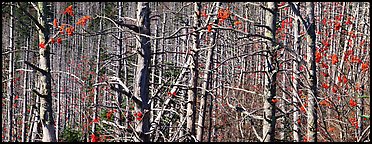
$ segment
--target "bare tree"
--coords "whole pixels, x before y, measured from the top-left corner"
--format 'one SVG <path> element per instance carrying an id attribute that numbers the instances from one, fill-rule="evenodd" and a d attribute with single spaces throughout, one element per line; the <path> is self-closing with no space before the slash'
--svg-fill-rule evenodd
<path id="1" fill-rule="evenodd" d="M 136 36 L 137 39 L 136 43 L 138 52 L 137 57 L 137 63 L 135 79 L 134 84 L 134 96 L 140 97 L 142 101 L 141 105 L 135 105 L 135 112 L 140 113 L 140 119 L 137 119 L 138 124 L 136 130 L 139 134 L 140 138 L 134 140 L 139 141 L 149 141 L 149 133 L 148 135 L 150 124 L 150 113 L 149 94 L 149 68 L 151 56 L 150 55 L 151 51 L 150 38 L 143 36 Z M 137 21 L 136 25 L 140 34 L 150 35 L 150 8 L 148 2 L 139 2 L 137 5 Z"/>
<path id="2" fill-rule="evenodd" d="M 267 46 L 265 50 L 267 50 L 265 70 L 266 74 L 265 76 L 264 105 L 264 109 L 263 118 L 264 116 L 263 125 L 263 135 L 262 137 L 264 142 L 273 142 L 275 139 L 275 134 L 276 116 L 275 118 L 276 106 L 273 101 L 276 97 L 276 77 L 278 70 L 278 64 L 276 58 L 272 54 L 276 53 L 277 46 L 275 38 L 276 28 L 276 21 L 277 17 L 278 7 L 276 2 L 267 2 L 267 8 L 265 18 L 265 24 L 266 28 L 265 32 L 265 36 L 272 40 L 267 40 Z"/>
<path id="3" fill-rule="evenodd" d="M 308 78 L 310 82 L 310 88 L 308 91 L 309 96 L 308 99 L 309 103 L 307 109 L 307 138 L 309 142 L 316 142 L 317 140 L 317 95 L 318 97 L 317 90 L 317 84 L 316 69 L 315 54 L 316 50 L 315 45 L 316 41 L 315 28 L 314 7 L 314 3 L 312 2 L 307 3 L 308 25 L 306 26 L 307 34 L 307 41 L 308 45 L 307 50 L 307 62 L 309 71 L 307 79 Z"/>

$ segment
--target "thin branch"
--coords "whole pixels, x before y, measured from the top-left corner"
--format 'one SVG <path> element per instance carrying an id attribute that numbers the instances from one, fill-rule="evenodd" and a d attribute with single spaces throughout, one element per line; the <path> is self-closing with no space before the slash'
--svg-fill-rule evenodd
<path id="1" fill-rule="evenodd" d="M 47 71 L 46 71 L 42 69 L 37 66 L 36 66 L 33 64 L 27 61 L 24 61 L 24 63 L 28 65 L 38 71 L 45 75 L 46 73 L 47 75 Z"/>

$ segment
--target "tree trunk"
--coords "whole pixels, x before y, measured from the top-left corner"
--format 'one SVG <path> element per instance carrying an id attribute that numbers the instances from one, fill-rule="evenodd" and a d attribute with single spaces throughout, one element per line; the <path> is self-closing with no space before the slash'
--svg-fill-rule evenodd
<path id="1" fill-rule="evenodd" d="M 202 141 L 204 130 L 205 115 L 206 109 L 206 103 L 207 97 L 209 93 L 208 90 L 209 90 L 211 75 L 211 67 L 213 62 L 213 58 L 215 45 L 215 40 L 217 32 L 213 31 L 211 34 L 209 42 L 209 46 L 206 59 L 205 68 L 203 78 L 204 80 L 202 84 L 202 88 L 200 101 L 199 112 L 198 124 L 196 136 L 197 141 L 200 142 Z M 215 9 L 215 14 L 217 15 L 219 7 L 221 6 L 221 3 L 217 1 Z M 216 16 L 213 21 L 214 24 L 218 24 L 218 19 Z"/>
<path id="2" fill-rule="evenodd" d="M 150 113 L 150 107 L 148 103 L 149 99 L 149 66 L 151 57 L 150 56 L 151 51 L 150 38 L 143 36 L 136 36 L 138 41 L 136 43 L 138 52 L 137 57 L 137 65 L 135 78 L 134 83 L 134 95 L 140 97 L 141 97 L 142 103 L 141 105 L 135 105 L 135 111 L 137 114 L 141 112 L 143 116 L 139 119 L 135 119 L 138 124 L 136 130 L 139 134 L 140 138 L 138 140 L 136 137 L 135 141 L 142 141 L 146 142 L 149 141 L 149 134 L 147 134 L 149 131 L 149 127 L 150 123 L 149 119 Z M 150 13 L 149 2 L 139 2 L 137 5 L 137 26 L 140 30 L 140 33 L 143 34 L 150 35 L 150 19 L 149 17 Z"/>
<path id="3" fill-rule="evenodd" d="M 25 70 L 24 72 L 23 91 L 24 97 L 23 102 L 23 106 L 22 115 L 23 113 L 22 122 L 22 142 L 26 142 L 26 135 L 27 131 L 26 126 L 27 128 L 28 123 L 26 123 L 27 114 L 27 110 L 28 94 L 27 90 L 28 86 L 28 74 L 27 76 L 28 71 Z M 27 61 L 29 56 L 27 51 L 29 46 L 30 46 L 30 40 L 31 39 L 27 38 L 26 43 L 26 51 L 24 55 L 24 60 Z M 24 68 L 27 69 L 27 64 L 24 64 Z"/>
<path id="4" fill-rule="evenodd" d="M 40 99 L 40 118 L 42 126 L 43 135 L 42 136 L 42 142 L 56 142 L 55 130 L 54 123 L 52 107 L 51 83 L 50 52 L 50 47 L 48 44 L 45 48 L 40 48 L 39 51 L 40 58 L 39 59 L 39 65 L 40 69 L 44 70 L 44 73 L 40 73 L 39 82 L 39 92 L 42 96 Z M 39 11 L 38 16 L 38 21 L 44 28 L 44 30 L 40 29 L 38 30 L 39 36 L 39 43 L 47 43 L 49 39 L 49 28 L 47 20 L 48 14 L 48 9 L 45 2 L 38 2 L 38 7 Z"/>
<path id="5" fill-rule="evenodd" d="M 117 61 L 117 69 L 116 71 L 118 79 L 119 77 L 120 79 L 122 75 L 121 73 L 122 65 L 122 61 L 121 59 L 123 55 L 123 39 L 122 41 L 123 36 L 122 32 L 119 32 L 118 35 L 119 35 L 118 38 L 119 38 L 117 42 L 118 42 L 118 45 L 117 52 L 119 52 L 119 56 L 116 58 L 120 60 Z M 122 93 L 118 92 L 116 92 L 116 103 L 118 107 L 117 109 L 118 109 L 116 113 L 115 111 L 115 115 L 114 119 L 116 124 L 118 125 L 122 125 L 122 113 L 120 109 L 121 109 L 122 105 L 123 97 L 122 98 Z M 122 16 L 123 6 L 122 2 L 118 2 L 118 18 L 121 18 Z M 121 137 L 120 131 L 119 128 L 116 132 L 117 137 Z M 115 86 L 118 88 L 120 87 L 119 84 Z"/>
<path id="6" fill-rule="evenodd" d="M 292 66 L 293 72 L 293 92 L 292 90 L 293 95 L 292 99 L 293 105 L 293 141 L 295 142 L 299 142 L 301 141 L 301 137 L 300 133 L 301 125 L 297 122 L 300 121 L 301 121 L 300 116 L 299 108 L 301 105 L 299 101 L 300 101 L 298 93 L 299 89 L 298 87 L 299 73 L 299 65 L 300 57 L 299 57 L 301 53 L 300 54 L 301 49 L 300 44 L 300 35 L 299 37 L 300 29 L 300 20 L 298 16 L 295 17 L 294 26 L 294 44 L 295 60 L 293 63 L 293 68 Z M 296 9 L 298 9 L 298 5 L 299 4 L 295 5 Z"/>
<path id="7" fill-rule="evenodd" d="M 307 117 L 307 140 L 310 142 L 316 142 L 317 140 L 317 87 L 316 66 L 315 58 L 315 54 L 316 50 L 315 45 L 316 41 L 315 28 L 314 7 L 314 3 L 312 2 L 308 2 L 307 4 L 308 24 L 309 28 L 307 30 L 307 41 L 308 45 L 307 52 L 307 63 L 309 67 L 307 68 L 310 70 L 307 78 L 309 79 L 310 83 L 310 88 L 308 91 L 308 98 Z"/>
<path id="8" fill-rule="evenodd" d="M 99 81 L 100 70 L 99 72 L 100 67 L 99 62 L 100 64 L 101 50 L 101 45 L 102 35 L 98 35 L 97 53 L 96 58 L 96 69 L 95 73 L 96 75 L 95 79 L 95 83 L 98 83 Z M 97 117 L 98 109 L 98 103 L 99 89 L 99 85 L 97 85 L 95 86 L 94 95 L 94 105 L 93 116 L 93 120 L 96 120 L 98 116 Z M 96 122 L 93 122 L 92 125 L 92 134 L 96 134 Z M 102 31 L 102 19 L 100 19 L 99 24 L 99 31 Z M 101 10 L 102 12 L 102 9 Z"/>
<path id="9" fill-rule="evenodd" d="M 278 65 L 275 61 L 275 57 L 274 57 L 269 54 L 266 58 L 266 63 L 265 70 L 266 74 L 264 82 L 265 83 L 264 94 L 265 98 L 264 99 L 264 110 L 263 131 L 263 135 L 262 137 L 264 142 L 273 142 L 275 139 L 275 131 L 276 119 L 275 114 L 276 108 L 275 103 L 272 102 L 272 101 L 276 95 L 276 77 L 278 69 L 276 69 Z M 266 10 L 265 22 L 266 20 L 265 25 L 269 27 L 271 31 L 267 29 L 265 31 L 265 36 L 269 37 L 271 40 L 266 42 L 268 42 L 268 47 L 265 49 L 269 50 L 269 52 L 273 54 L 276 53 L 275 48 L 276 44 L 275 40 L 276 26 L 276 21 L 277 17 L 278 7 L 276 2 L 268 2 L 267 8 L 271 10 L 273 12 L 267 11 Z"/>
<path id="10" fill-rule="evenodd" d="M 12 109 L 13 103 L 13 85 L 14 79 L 13 81 L 14 71 L 14 64 L 13 60 L 14 54 L 14 46 L 13 39 L 14 41 L 13 34 L 13 26 L 14 20 L 13 15 L 14 15 L 13 7 L 11 4 L 10 9 L 10 13 L 12 16 L 10 16 L 10 20 L 9 31 L 10 32 L 9 37 L 9 52 L 10 50 L 9 59 L 9 63 L 8 84 L 7 82 L 8 90 L 8 96 L 7 115 L 7 121 L 8 129 L 7 134 L 8 142 L 11 142 L 12 140 L 13 120 L 13 107 Z"/>
<path id="11" fill-rule="evenodd" d="M 195 136 L 195 122 L 196 114 L 195 116 L 196 108 L 197 89 L 198 73 L 198 59 L 199 39 L 199 33 L 200 32 L 194 31 L 200 27 L 200 17 L 199 12 L 200 14 L 201 3 L 199 2 L 195 2 L 194 5 L 194 11 L 195 11 L 193 16 L 194 18 L 193 29 L 194 33 L 192 35 L 192 43 L 193 45 L 191 51 L 191 57 L 192 59 L 189 66 L 190 72 L 190 76 L 188 93 L 187 106 L 187 113 L 186 117 L 187 123 L 187 133 L 191 136 Z M 190 137 L 189 142 L 190 141 L 195 141 Z"/>

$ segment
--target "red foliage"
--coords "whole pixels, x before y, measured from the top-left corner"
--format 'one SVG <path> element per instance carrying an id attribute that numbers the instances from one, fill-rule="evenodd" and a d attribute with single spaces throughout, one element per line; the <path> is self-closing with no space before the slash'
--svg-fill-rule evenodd
<path id="1" fill-rule="evenodd" d="M 324 46 L 325 47 L 329 47 L 330 46 L 330 42 L 329 44 L 328 40 L 322 40 L 321 42 Z"/>
<path id="2" fill-rule="evenodd" d="M 73 35 L 74 27 L 70 26 L 71 27 L 66 28 L 66 33 L 67 31 L 68 36 L 72 36 Z"/>
<path id="3" fill-rule="evenodd" d="M 328 69 L 330 67 L 324 62 L 322 62 L 322 68 L 324 68 Z"/>
<path id="4" fill-rule="evenodd" d="M 334 64 L 338 63 L 338 58 L 336 54 L 335 54 L 333 55 L 332 56 L 332 64 Z"/>
<path id="5" fill-rule="evenodd" d="M 110 111 L 106 113 L 106 118 L 109 119 L 111 118 L 112 114 L 114 111 Z"/>
<path id="6" fill-rule="evenodd" d="M 342 78 L 343 83 L 345 83 L 345 85 L 348 81 L 348 80 L 344 74 Z"/>
<path id="7" fill-rule="evenodd" d="M 207 27 L 209 33 L 210 31 L 211 33 L 212 26 L 210 23 Z"/>
<path id="8" fill-rule="evenodd" d="M 327 24 L 327 19 L 325 18 L 322 19 L 322 24 L 325 25 Z"/>
<path id="9" fill-rule="evenodd" d="M 74 16 L 72 6 L 71 4 L 70 6 L 68 6 L 65 10 L 63 14 L 67 14 L 66 13 L 71 16 Z"/>
<path id="10" fill-rule="evenodd" d="M 77 25 L 85 26 L 87 21 L 91 19 L 91 17 L 89 16 L 82 16 L 84 17 L 80 18 L 76 24 Z"/>
<path id="11" fill-rule="evenodd" d="M 349 118 L 349 120 L 352 126 L 355 126 L 356 128 L 360 127 L 358 125 L 358 120 L 357 122 L 356 118 Z"/>
<path id="12" fill-rule="evenodd" d="M 336 21 L 340 21 L 342 17 L 342 15 L 338 15 L 340 16 L 335 16 Z"/>
<path id="13" fill-rule="evenodd" d="M 43 49 L 45 49 L 45 45 L 44 42 L 40 42 L 42 43 L 39 43 L 39 47 Z"/>
<path id="14" fill-rule="evenodd" d="M 306 103 L 300 107 L 300 111 L 302 112 L 306 112 L 306 108 L 307 104 Z"/>
<path id="15" fill-rule="evenodd" d="M 357 103 L 352 99 L 349 100 L 349 104 L 352 108 L 353 107 L 357 106 Z"/>
<path id="16" fill-rule="evenodd" d="M 99 122 L 99 118 L 98 117 L 94 119 L 93 122 L 98 123 Z"/>
<path id="17" fill-rule="evenodd" d="M 337 21 L 335 25 L 335 29 L 336 31 L 340 30 L 341 26 L 342 25 L 338 22 Z"/>
<path id="18" fill-rule="evenodd" d="M 365 44 L 365 40 L 362 40 L 360 44 L 360 46 L 363 46 Z"/>
<path id="19" fill-rule="evenodd" d="M 238 20 L 234 22 L 234 24 L 235 26 L 243 24 L 242 23 L 242 22 Z"/>
<path id="20" fill-rule="evenodd" d="M 62 40 L 63 39 L 59 38 L 57 39 L 57 43 L 62 44 Z"/>
<path id="21" fill-rule="evenodd" d="M 99 140 L 97 136 L 94 135 L 96 134 L 91 134 L 91 142 L 98 142 L 98 140 Z"/>
<path id="22" fill-rule="evenodd" d="M 346 22 L 344 23 L 347 25 L 348 25 L 352 24 L 351 19 L 351 17 L 348 17 Z"/>
<path id="23" fill-rule="evenodd" d="M 203 10 L 201 13 L 203 17 L 207 18 L 208 17 L 206 13 L 206 10 Z"/>
<path id="24" fill-rule="evenodd" d="M 51 38 L 51 43 L 54 44 L 56 42 L 54 38 Z"/>
<path id="25" fill-rule="evenodd" d="M 64 30 L 65 24 L 62 24 L 59 29 L 60 29 L 59 32 L 60 34 L 64 34 Z"/>
<path id="26" fill-rule="evenodd" d="M 58 26 L 57 19 L 54 19 L 53 22 L 54 27 L 57 28 L 58 28 Z"/>
<path id="27" fill-rule="evenodd" d="M 332 91 L 333 93 L 337 93 L 337 86 L 336 85 L 332 87 Z"/>
<path id="28" fill-rule="evenodd" d="M 330 86 L 328 84 L 324 83 L 322 85 L 323 88 L 328 89 Z"/>
<path id="29" fill-rule="evenodd" d="M 133 115 L 136 117 L 136 120 L 141 121 L 142 119 L 143 114 L 142 113 L 141 111 L 138 112 Z"/>
<path id="30" fill-rule="evenodd" d="M 319 103 L 320 105 L 325 106 L 330 106 L 330 104 L 326 101 L 328 100 L 321 100 Z"/>
<path id="31" fill-rule="evenodd" d="M 218 12 L 218 16 L 217 14 L 218 19 L 222 20 L 223 21 L 226 19 L 230 16 L 230 12 L 229 8 L 225 8 L 227 9 L 219 9 Z"/>
<path id="32" fill-rule="evenodd" d="M 276 103 L 280 100 L 275 98 L 274 98 L 271 100 L 273 103 Z"/>
<path id="33" fill-rule="evenodd" d="M 363 63 L 361 67 L 362 69 L 362 71 L 367 71 L 369 66 L 368 63 Z"/>
<path id="34" fill-rule="evenodd" d="M 319 63 L 321 60 L 322 56 L 320 52 L 318 51 L 317 50 L 315 56 L 316 56 L 315 60 L 316 58 L 316 63 Z"/>

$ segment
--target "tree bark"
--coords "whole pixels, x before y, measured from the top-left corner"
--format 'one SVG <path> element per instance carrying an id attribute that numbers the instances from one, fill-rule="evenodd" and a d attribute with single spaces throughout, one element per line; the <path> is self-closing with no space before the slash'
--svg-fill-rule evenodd
<path id="1" fill-rule="evenodd" d="M 293 95 L 292 99 L 293 105 L 293 141 L 296 142 L 300 142 L 301 140 L 301 136 L 300 132 L 301 126 L 298 122 L 299 121 L 301 121 L 300 116 L 299 108 L 301 105 L 299 101 L 300 101 L 298 93 L 299 89 L 298 81 L 299 79 L 299 65 L 300 57 L 299 57 L 301 53 L 300 54 L 301 49 L 300 44 L 300 35 L 299 37 L 300 29 L 300 20 L 298 16 L 296 16 L 294 22 L 294 44 L 295 60 L 293 63 L 293 68 L 292 66 L 293 72 L 293 92 L 292 90 Z M 296 9 L 298 9 L 298 5 L 299 4 L 295 5 Z"/>
<path id="2" fill-rule="evenodd" d="M 211 76 L 212 72 L 211 71 L 211 67 L 213 62 L 213 58 L 215 45 L 215 40 L 217 32 L 213 31 L 211 34 L 209 41 L 210 42 L 208 46 L 209 46 L 206 59 L 205 68 L 203 78 L 204 80 L 202 84 L 201 96 L 200 100 L 199 113 L 198 124 L 196 136 L 197 141 L 200 142 L 202 141 L 204 130 L 205 115 L 206 109 L 206 103 L 207 97 L 209 94 L 209 89 Z M 215 9 L 215 14 L 217 15 L 219 7 L 221 6 L 221 3 L 217 1 Z M 216 16 L 213 20 L 214 25 L 215 24 L 218 24 L 218 19 Z"/>
<path id="3" fill-rule="evenodd" d="M 137 57 L 137 65 L 135 78 L 134 85 L 134 95 L 141 97 L 142 103 L 141 105 L 135 105 L 135 111 L 137 114 L 141 112 L 143 116 L 140 120 L 136 119 L 138 123 L 136 130 L 139 134 L 140 138 L 138 140 L 136 137 L 135 141 L 141 141 L 145 142 L 149 141 L 149 134 L 147 134 L 149 131 L 149 127 L 150 123 L 149 119 L 150 113 L 150 104 L 148 103 L 149 99 L 149 66 L 151 57 L 150 55 L 151 51 L 150 40 L 148 37 L 140 36 L 136 36 L 137 40 L 136 44 L 138 52 Z M 139 2 L 137 5 L 137 27 L 142 30 L 138 31 L 142 34 L 150 35 L 150 19 L 149 17 L 150 13 L 149 2 Z"/>
<path id="4" fill-rule="evenodd" d="M 268 10 L 266 11 L 265 20 L 265 25 L 271 30 L 267 29 L 265 31 L 265 36 L 269 37 L 271 40 L 266 42 L 268 42 L 268 47 L 266 48 L 271 54 L 266 55 L 266 63 L 265 70 L 266 74 L 264 82 L 265 87 L 264 90 L 264 110 L 263 131 L 263 135 L 262 137 L 264 142 L 273 142 L 275 139 L 275 134 L 276 116 L 275 118 L 276 105 L 272 101 L 276 95 L 276 77 L 278 69 L 276 69 L 278 65 L 275 61 L 275 57 L 271 55 L 276 53 L 275 48 L 276 44 L 275 40 L 276 26 L 276 21 L 277 17 L 278 7 L 276 2 L 268 2 L 267 5 Z"/>
<path id="5" fill-rule="evenodd" d="M 98 83 L 99 81 L 99 77 L 100 73 L 99 68 L 100 70 L 100 65 L 101 49 L 101 45 L 102 35 L 98 35 L 97 53 L 96 58 L 96 69 L 95 73 L 96 75 L 95 79 L 95 83 Z M 99 89 L 99 85 L 97 85 L 95 86 L 94 95 L 94 102 L 93 116 L 93 120 L 97 119 L 98 107 L 98 103 Z M 94 121 L 92 124 L 92 134 L 96 134 L 96 124 Z M 102 25 L 102 19 L 100 19 L 99 24 L 99 31 L 102 31 L 103 26 Z"/>
<path id="6" fill-rule="evenodd" d="M 45 49 L 40 47 L 39 52 L 40 57 L 39 60 L 39 65 L 40 69 L 44 70 L 44 72 L 40 72 L 39 83 L 39 92 L 43 97 L 40 98 L 40 118 L 42 126 L 43 135 L 42 136 L 42 142 L 56 142 L 55 130 L 54 123 L 52 106 L 51 83 L 50 52 L 50 47 L 48 44 Z M 38 2 L 38 7 L 39 11 L 38 16 L 38 21 L 45 29 L 38 29 L 39 37 L 39 43 L 47 43 L 49 39 L 49 28 L 47 20 L 48 14 L 47 2 Z"/>
<path id="7" fill-rule="evenodd" d="M 8 129 L 7 134 L 8 142 L 11 142 L 12 140 L 13 134 L 12 136 L 13 124 L 13 107 L 12 109 L 13 103 L 13 87 L 14 79 L 13 81 L 14 73 L 14 64 L 13 60 L 14 54 L 14 46 L 13 29 L 13 25 L 14 21 L 13 14 L 14 12 L 12 4 L 10 7 L 10 14 L 13 16 L 10 16 L 9 33 L 10 31 L 9 38 L 9 52 L 10 50 L 9 59 L 9 63 L 8 84 L 7 82 L 8 90 L 8 94 L 7 117 L 7 121 Z"/>
<path id="8" fill-rule="evenodd" d="M 317 82 L 316 69 L 315 54 L 316 50 L 315 45 L 316 41 L 315 28 L 314 7 L 314 2 L 308 2 L 307 4 L 308 24 L 309 28 L 305 28 L 307 29 L 307 41 L 308 45 L 307 52 L 307 63 L 309 67 L 308 66 L 309 71 L 307 79 L 308 78 L 310 82 L 310 88 L 308 91 L 308 97 L 307 118 L 307 140 L 310 142 L 316 142 L 317 140 L 317 87 Z"/>
<path id="9" fill-rule="evenodd" d="M 197 89 L 198 73 L 198 59 L 199 39 L 199 33 L 200 32 L 194 31 L 200 27 L 200 11 L 201 3 L 199 2 L 195 2 L 194 5 L 194 13 L 193 17 L 194 22 L 193 25 L 193 29 L 194 33 L 192 35 L 192 43 L 193 45 L 191 51 L 191 62 L 189 66 L 190 72 L 190 76 L 188 93 L 187 106 L 187 113 L 186 117 L 187 123 L 187 132 L 185 132 L 191 135 L 191 136 L 195 136 L 195 122 L 196 114 L 195 116 L 196 108 Z M 193 141 L 191 137 L 188 141 Z"/>

